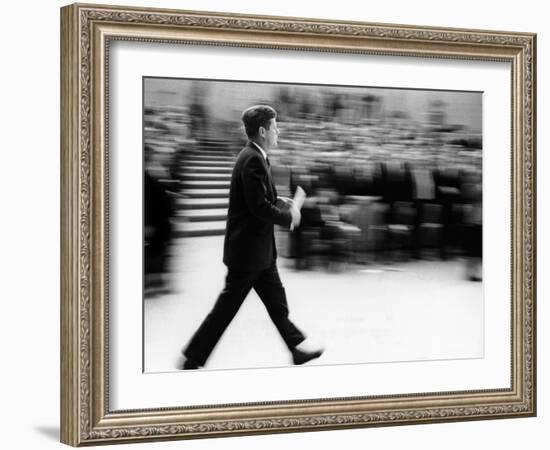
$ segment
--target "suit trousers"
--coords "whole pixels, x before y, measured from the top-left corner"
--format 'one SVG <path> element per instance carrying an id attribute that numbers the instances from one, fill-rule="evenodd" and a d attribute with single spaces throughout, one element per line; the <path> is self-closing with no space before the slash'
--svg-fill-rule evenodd
<path id="1" fill-rule="evenodd" d="M 265 306 L 270 317 L 289 349 L 291 350 L 304 340 L 305 336 L 292 322 L 289 318 L 289 313 L 285 290 L 281 282 L 275 261 L 269 268 L 259 271 L 249 271 L 245 272 L 228 269 L 224 287 L 212 309 L 193 336 L 184 351 L 184 355 L 199 366 L 203 366 L 227 327 L 235 316 L 251 289 L 254 289 Z"/>

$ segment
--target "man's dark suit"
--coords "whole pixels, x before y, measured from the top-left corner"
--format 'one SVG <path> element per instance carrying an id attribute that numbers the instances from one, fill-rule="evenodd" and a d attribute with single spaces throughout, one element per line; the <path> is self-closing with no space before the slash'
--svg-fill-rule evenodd
<path id="1" fill-rule="evenodd" d="M 292 217 L 288 209 L 277 207 L 277 193 L 271 177 L 269 163 L 253 143 L 248 142 L 238 155 L 231 179 L 223 261 L 228 268 L 225 285 L 214 306 L 192 338 L 184 352 L 186 358 L 200 366 L 204 364 L 225 330 L 238 311 L 244 300 L 253 287 L 266 307 L 268 313 L 291 352 L 305 337 L 290 320 L 285 291 L 279 277 L 276 265 L 276 252 L 274 236 L 274 224 L 290 227 Z"/>

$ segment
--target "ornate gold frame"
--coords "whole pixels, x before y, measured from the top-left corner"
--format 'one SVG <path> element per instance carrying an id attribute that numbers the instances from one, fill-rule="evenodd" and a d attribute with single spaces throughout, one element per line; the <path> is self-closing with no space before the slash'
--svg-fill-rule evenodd
<path id="1" fill-rule="evenodd" d="M 536 344 L 535 327 L 536 251 L 535 140 L 536 34 L 394 25 L 219 13 L 164 10 L 75 4 L 61 9 L 61 425 L 61 441 L 74 446 L 153 440 L 207 437 L 435 422 L 529 416 L 536 414 Z M 107 254 L 107 155 L 106 65 L 110 40 L 204 43 L 214 45 L 428 57 L 507 61 L 512 65 L 512 297 L 511 301 L 512 319 L 512 386 L 508 389 L 478 391 L 417 394 L 383 397 L 262 403 L 240 405 L 115 412 L 109 410 L 107 365 L 108 347 Z"/>

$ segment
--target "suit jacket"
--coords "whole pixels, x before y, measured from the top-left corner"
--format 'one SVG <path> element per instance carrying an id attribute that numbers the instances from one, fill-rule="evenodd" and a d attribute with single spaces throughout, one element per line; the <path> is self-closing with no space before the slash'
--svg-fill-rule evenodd
<path id="1" fill-rule="evenodd" d="M 230 186 L 228 212 L 225 237 L 223 262 L 231 269 L 239 271 L 254 271 L 266 269 L 273 264 L 277 256 L 274 237 L 274 224 L 278 224 L 286 227 L 290 226 L 292 219 L 290 211 L 277 205 L 277 193 L 273 183 L 269 166 L 258 148 L 249 141 L 238 155 L 232 174 Z"/>

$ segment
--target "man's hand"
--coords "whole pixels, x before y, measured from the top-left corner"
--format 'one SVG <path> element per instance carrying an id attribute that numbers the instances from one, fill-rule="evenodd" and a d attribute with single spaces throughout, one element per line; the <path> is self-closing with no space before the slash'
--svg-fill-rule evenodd
<path id="1" fill-rule="evenodd" d="M 292 217 L 292 221 L 290 227 L 291 231 L 298 227 L 300 223 L 301 219 L 301 212 L 297 207 L 293 199 L 286 197 L 282 197 L 278 196 L 276 200 L 282 202 L 288 207 Z"/>
<path id="2" fill-rule="evenodd" d="M 280 200 L 286 204 L 290 206 L 294 206 L 295 204 L 294 200 L 290 198 L 286 197 L 280 197 L 280 196 L 276 198 L 279 200 Z"/>

